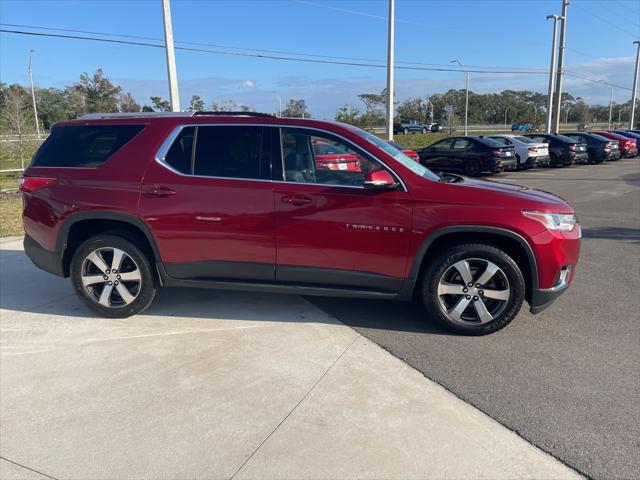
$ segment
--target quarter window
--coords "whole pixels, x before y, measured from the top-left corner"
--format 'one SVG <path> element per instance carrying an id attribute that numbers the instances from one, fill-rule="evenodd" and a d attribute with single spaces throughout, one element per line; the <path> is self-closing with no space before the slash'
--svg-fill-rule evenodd
<path id="1" fill-rule="evenodd" d="M 186 127 L 181 132 L 176 139 L 167 153 L 164 161 L 173 168 L 181 173 L 190 174 L 192 170 L 193 141 L 194 137 L 195 127 Z"/>
<path id="2" fill-rule="evenodd" d="M 384 168 L 372 159 L 337 138 L 307 130 L 286 128 L 281 131 L 281 140 L 284 174 L 285 181 L 299 183 L 310 183 L 343 186 L 363 186 L 364 176 L 369 171 Z"/>

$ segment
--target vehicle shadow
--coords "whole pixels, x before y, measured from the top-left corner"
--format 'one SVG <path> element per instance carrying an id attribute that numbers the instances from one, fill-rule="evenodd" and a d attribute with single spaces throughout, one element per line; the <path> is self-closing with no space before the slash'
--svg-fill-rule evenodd
<path id="1" fill-rule="evenodd" d="M 174 318 L 176 322 L 186 319 L 204 319 L 277 322 L 288 323 L 318 323 L 335 324 L 341 322 L 353 327 L 448 335 L 448 333 L 429 322 L 421 308 L 410 303 L 392 301 L 332 298 L 263 293 L 240 292 L 211 289 L 177 288 L 164 288 L 159 290 L 153 303 L 143 316 Z M 30 319 L 29 314 L 45 315 L 53 320 L 57 317 L 74 317 L 90 319 L 102 322 L 115 322 L 120 321 L 103 318 L 92 312 L 75 294 L 69 280 L 53 276 L 34 267 L 22 250 L 2 249 L 0 253 L 0 303 L 3 319 L 11 320 Z M 307 302 L 325 313 L 312 314 Z"/>
<path id="2" fill-rule="evenodd" d="M 640 243 L 640 229 L 636 228 L 612 227 L 602 227 L 600 228 L 583 228 L 582 233 L 584 238 L 620 240 L 633 242 L 634 243 Z"/>

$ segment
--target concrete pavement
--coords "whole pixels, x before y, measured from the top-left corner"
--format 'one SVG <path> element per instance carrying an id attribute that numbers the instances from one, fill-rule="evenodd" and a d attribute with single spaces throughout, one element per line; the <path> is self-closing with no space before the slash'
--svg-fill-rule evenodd
<path id="1" fill-rule="evenodd" d="M 200 290 L 163 290 L 146 314 L 123 320 L 98 319 L 73 296 L 70 283 L 35 269 L 21 251 L 21 239 L 0 241 L 0 457 L 0 478 L 152 479 L 303 478 L 493 478 L 579 479 L 579 475 L 447 391 L 301 297 Z"/>

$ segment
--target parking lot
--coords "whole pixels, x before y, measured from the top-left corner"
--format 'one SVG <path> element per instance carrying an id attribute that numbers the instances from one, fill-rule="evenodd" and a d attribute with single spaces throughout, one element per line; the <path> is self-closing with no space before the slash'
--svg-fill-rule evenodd
<path id="1" fill-rule="evenodd" d="M 581 261 L 574 285 L 553 307 L 536 317 L 523 312 L 507 329 L 480 339 L 453 335 L 431 326 L 418 307 L 392 302 L 233 293 L 199 290 L 166 290 L 146 314 L 125 320 L 96 319 L 73 295 L 68 281 L 49 276 L 33 267 L 20 250 L 20 239 L 3 243 L 0 298 L 2 327 L 0 404 L 3 478 L 284 478 L 424 478 L 426 471 L 433 478 L 569 478 L 575 474 L 561 462 L 592 478 L 637 478 L 640 474 L 637 452 L 640 433 L 639 323 L 640 163 L 636 158 L 613 163 L 500 174 L 489 179 L 526 185 L 559 194 L 575 206 L 585 233 Z M 554 460 L 518 437 L 515 433 L 561 461 Z M 427 380 L 441 384 L 459 399 Z M 427 379 L 385 351 L 422 373 Z"/>
<path id="2" fill-rule="evenodd" d="M 536 316 L 523 312 L 505 329 L 489 337 L 467 338 L 450 335 L 425 322 L 421 310 L 414 306 L 377 302 L 312 299 L 314 303 L 374 341 L 415 368 L 541 448 L 587 475 L 597 478 L 639 478 L 640 460 L 637 454 L 640 435 L 640 376 L 638 368 L 640 357 L 640 296 L 640 161 L 636 158 L 610 163 L 504 173 L 488 178 L 546 190 L 566 198 L 576 209 L 584 231 L 581 258 L 574 284 L 550 309 Z"/>

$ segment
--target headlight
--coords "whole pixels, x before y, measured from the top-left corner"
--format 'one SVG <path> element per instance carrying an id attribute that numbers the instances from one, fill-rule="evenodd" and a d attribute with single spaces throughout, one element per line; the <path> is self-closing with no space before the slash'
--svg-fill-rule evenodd
<path id="1" fill-rule="evenodd" d="M 549 230 L 565 231 L 567 232 L 572 231 L 577 223 L 577 219 L 575 214 L 558 214 L 524 210 L 522 215 L 540 222 Z"/>

